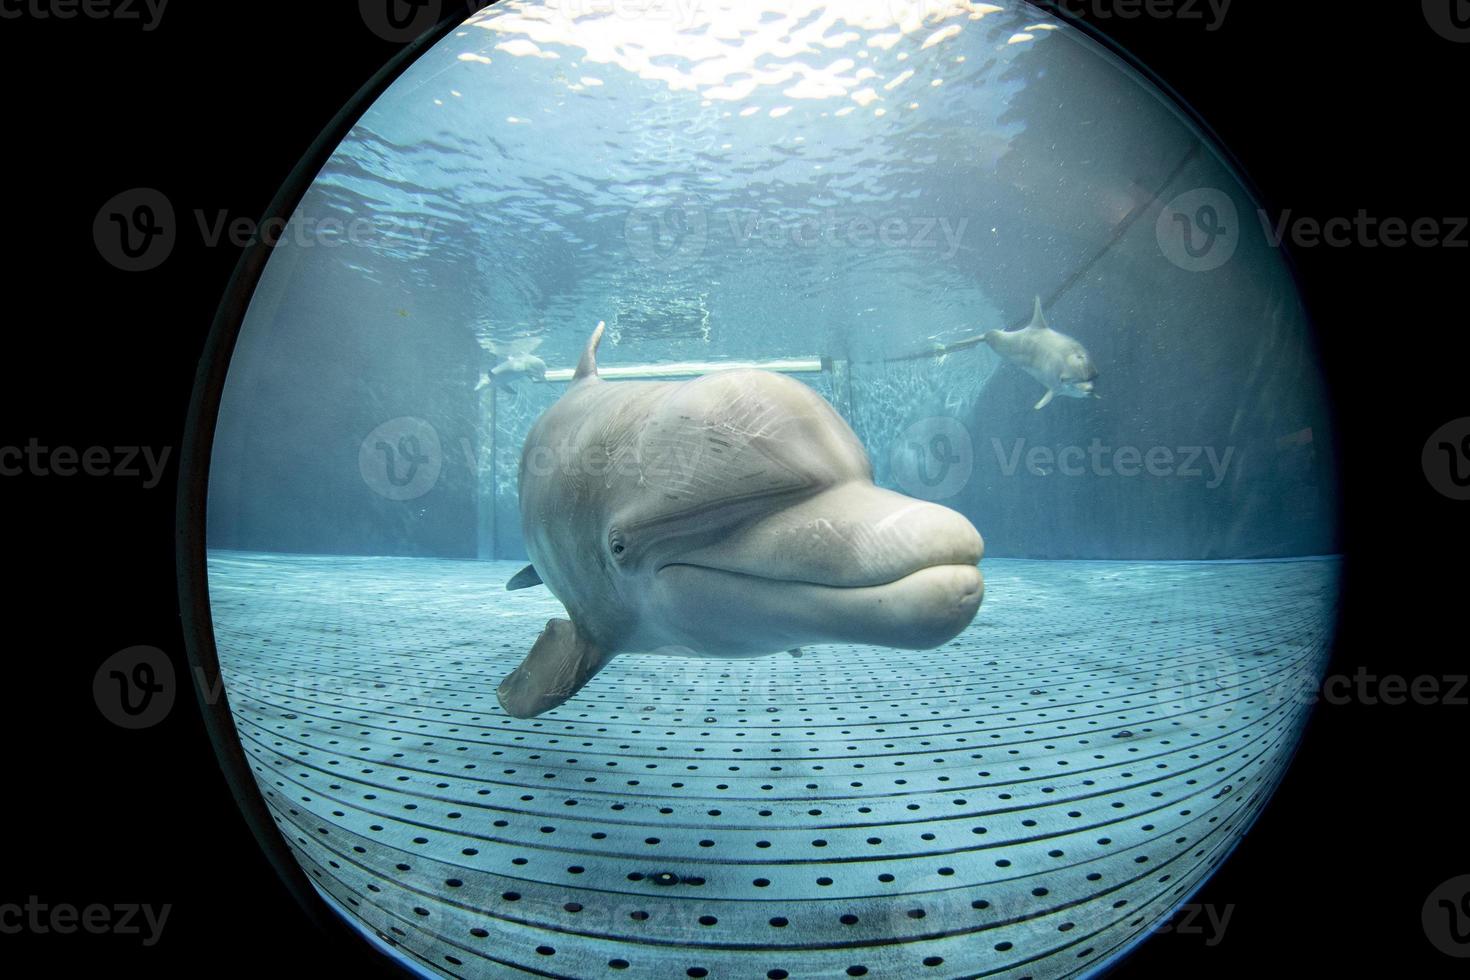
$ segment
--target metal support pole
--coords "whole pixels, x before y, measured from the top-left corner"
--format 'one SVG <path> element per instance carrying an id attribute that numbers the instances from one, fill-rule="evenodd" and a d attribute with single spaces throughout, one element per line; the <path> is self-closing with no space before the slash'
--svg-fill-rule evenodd
<path id="1" fill-rule="evenodd" d="M 476 427 L 478 437 L 476 450 L 477 546 L 477 557 L 483 560 L 498 558 L 498 501 L 497 464 L 498 416 L 497 386 L 491 383 L 479 391 L 479 423 Z"/>

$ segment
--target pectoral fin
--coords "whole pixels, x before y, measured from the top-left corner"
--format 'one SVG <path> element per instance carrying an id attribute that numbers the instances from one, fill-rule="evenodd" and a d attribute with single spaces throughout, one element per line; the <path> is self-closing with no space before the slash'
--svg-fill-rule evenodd
<path id="1" fill-rule="evenodd" d="M 1055 390 L 1049 389 L 1043 398 L 1033 407 L 1037 410 L 1039 410 L 1047 406 L 1053 399 L 1055 395 Z"/>
<path id="2" fill-rule="evenodd" d="M 569 620 L 554 619 L 549 622 L 524 661 L 500 683 L 497 693 L 499 703 L 506 712 L 517 718 L 530 718 L 556 707 L 577 693 L 611 658 L 579 632 Z"/>
<path id="3" fill-rule="evenodd" d="M 528 565 L 506 583 L 506 591 L 513 591 L 533 587 L 544 583 L 533 565 Z"/>

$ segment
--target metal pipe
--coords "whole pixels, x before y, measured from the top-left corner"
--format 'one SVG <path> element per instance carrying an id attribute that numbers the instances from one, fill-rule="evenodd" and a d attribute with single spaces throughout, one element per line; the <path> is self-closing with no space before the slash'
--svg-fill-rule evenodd
<path id="1" fill-rule="evenodd" d="M 822 358 L 797 358 L 766 361 L 684 362 L 642 365 L 611 365 L 599 368 L 598 375 L 605 379 L 640 379 L 691 377 L 728 370 L 753 369 L 792 374 L 819 373 L 825 368 Z M 546 372 L 546 381 L 570 381 L 574 374 L 574 369 L 553 369 Z"/>

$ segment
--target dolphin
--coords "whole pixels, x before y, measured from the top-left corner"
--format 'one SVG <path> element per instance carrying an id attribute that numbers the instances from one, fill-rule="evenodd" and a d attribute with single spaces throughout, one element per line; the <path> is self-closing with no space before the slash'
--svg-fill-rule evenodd
<path id="1" fill-rule="evenodd" d="M 598 376 L 596 354 L 605 326 L 596 326 L 568 389 L 533 425 L 523 449 L 519 482 L 522 528 L 531 564 L 506 584 L 511 590 L 545 583 L 570 617 L 549 620 L 526 659 L 498 685 L 498 702 L 513 717 L 534 717 L 568 700 L 621 651 L 713 658 L 756 657 L 820 643 L 856 643 L 925 650 L 947 642 L 970 625 L 983 598 L 982 538 L 967 519 L 951 509 L 874 486 L 868 455 L 850 428 L 819 394 L 789 377 L 758 370 L 731 369 L 680 382 L 605 381 Z"/>
<path id="2" fill-rule="evenodd" d="M 1034 407 L 1038 410 L 1048 405 L 1057 394 L 1078 398 L 1097 397 L 1093 386 L 1098 374 L 1086 349 L 1075 339 L 1050 328 L 1043 317 L 1041 299 L 1037 296 L 1033 316 L 1027 327 L 1014 331 L 988 331 L 980 338 L 1005 360 L 1019 367 L 1046 387 L 1048 391 Z"/>
<path id="3" fill-rule="evenodd" d="M 479 391 L 493 383 L 499 383 L 512 390 L 510 383 L 514 379 L 527 378 L 537 382 L 545 381 L 547 367 L 544 361 L 532 353 L 540 346 L 543 337 L 518 339 L 507 343 L 501 343 L 491 340 L 482 341 L 482 345 L 489 354 L 503 360 L 488 372 L 481 372 L 480 381 L 475 390 Z"/>

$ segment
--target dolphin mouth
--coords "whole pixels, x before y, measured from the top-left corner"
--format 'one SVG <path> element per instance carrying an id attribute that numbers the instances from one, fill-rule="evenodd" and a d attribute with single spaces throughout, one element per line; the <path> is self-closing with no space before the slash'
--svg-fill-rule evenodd
<path id="1" fill-rule="evenodd" d="M 747 569 L 721 567 L 717 565 L 687 561 L 673 561 L 660 566 L 654 574 L 660 576 L 672 569 L 686 569 L 749 580 L 760 583 L 795 586 L 810 586 L 826 589 L 844 590 L 863 589 L 880 589 L 902 583 L 927 569 L 949 567 L 974 567 L 974 563 L 962 564 L 942 561 L 932 564 L 919 564 L 878 581 L 865 581 L 860 584 L 837 580 L 828 580 L 816 575 L 796 576 L 767 575 Z"/>
<path id="2" fill-rule="evenodd" d="M 810 643 L 868 643 L 903 649 L 929 649 L 952 638 L 971 624 L 984 594 L 979 566 L 984 543 L 972 524 L 957 511 L 853 480 L 729 530 L 693 549 L 667 555 L 651 576 L 652 597 L 672 631 L 665 641 L 733 656 L 760 655 Z"/>
<path id="3" fill-rule="evenodd" d="M 719 654 L 741 656 L 768 653 L 805 644 L 828 643 L 864 643 L 902 649 L 930 649 L 951 640 L 971 624 L 984 598 L 984 580 L 975 564 L 937 564 L 924 566 L 878 585 L 835 585 L 768 577 L 685 562 L 671 562 L 654 575 L 655 588 L 678 600 L 669 616 L 689 635 L 704 638 L 689 644 Z"/>
<path id="4" fill-rule="evenodd" d="M 843 588 L 888 586 L 926 568 L 949 565 L 978 565 L 985 551 L 982 539 L 968 519 L 948 507 L 904 496 L 866 483 L 851 482 L 830 489 L 727 532 L 697 548 L 667 555 L 655 574 L 683 565 L 773 582 Z"/>

